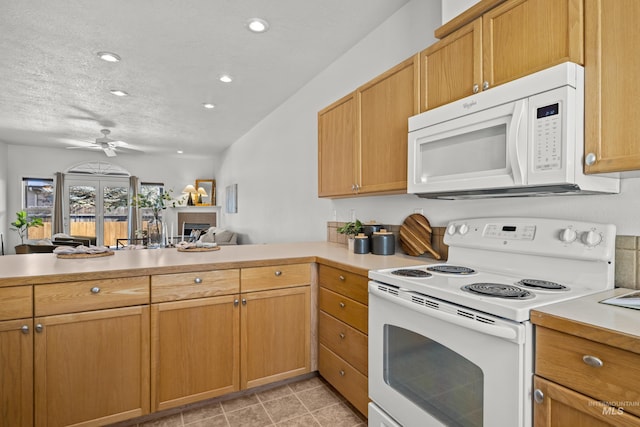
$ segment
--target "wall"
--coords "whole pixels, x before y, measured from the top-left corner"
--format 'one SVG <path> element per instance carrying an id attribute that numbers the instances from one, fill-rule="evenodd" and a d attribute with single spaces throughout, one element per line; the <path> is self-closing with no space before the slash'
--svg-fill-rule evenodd
<path id="1" fill-rule="evenodd" d="M 9 223 L 14 220 L 8 216 L 7 200 L 7 192 L 8 188 L 7 183 L 8 155 L 8 148 L 7 144 L 0 142 L 0 236 L 2 236 L 2 242 L 6 243 L 9 228 L 8 230 Z M 5 243 L 4 248 L 8 247 Z M 0 248 L 0 255 L 1 253 L 2 248 Z"/>
<path id="2" fill-rule="evenodd" d="M 215 178 L 214 174 L 218 170 L 219 158 L 196 156 L 169 156 L 129 154 L 108 158 L 101 152 L 92 152 L 81 150 L 71 150 L 0 144 L 0 154 L 7 154 L 0 156 L 0 168 L 0 217 L 3 211 L 3 203 L 7 203 L 5 211 L 11 213 L 11 221 L 16 212 L 21 209 L 21 181 L 23 177 L 45 178 L 49 177 L 53 178 L 55 172 L 63 172 L 76 165 L 87 162 L 95 161 L 110 163 L 121 167 L 144 181 L 153 182 L 164 182 L 167 188 L 172 189 L 174 197 L 181 196 L 181 192 L 185 185 L 194 183 L 197 178 Z M 5 253 L 14 252 L 13 247 L 20 242 L 16 233 L 10 231 L 9 235 L 5 234 Z M 168 208 L 164 214 L 168 226 L 173 223 L 177 231 L 176 212 Z M 3 177 L 6 177 L 7 191 L 3 191 Z M 6 224 L 10 221 L 4 220 L 0 224 Z"/>
<path id="3" fill-rule="evenodd" d="M 442 0 L 442 18 L 441 23 L 443 24 L 449 21 L 472 6 L 476 3 L 478 3 L 478 0 L 462 0 L 452 1 Z"/>

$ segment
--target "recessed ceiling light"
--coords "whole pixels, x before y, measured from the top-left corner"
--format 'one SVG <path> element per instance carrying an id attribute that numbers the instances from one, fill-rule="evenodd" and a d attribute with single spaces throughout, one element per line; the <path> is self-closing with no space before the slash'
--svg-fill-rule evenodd
<path id="1" fill-rule="evenodd" d="M 219 80 L 223 82 L 228 83 L 232 82 L 232 80 L 233 80 L 231 76 L 225 74 L 225 75 L 220 76 Z"/>
<path id="2" fill-rule="evenodd" d="M 265 32 L 269 29 L 269 25 L 268 22 L 262 19 L 258 18 L 251 18 L 247 23 L 247 28 L 251 31 L 255 33 L 261 33 Z"/>
<path id="3" fill-rule="evenodd" d="M 177 154 L 183 154 L 184 153 L 183 150 L 177 150 Z"/>
<path id="4" fill-rule="evenodd" d="M 122 97 L 130 95 L 127 92 L 120 90 L 113 89 L 115 90 L 110 90 L 110 93 L 116 96 Z"/>
<path id="5" fill-rule="evenodd" d="M 97 55 L 103 60 L 109 62 L 118 62 L 121 60 L 120 56 L 114 53 L 108 52 L 98 52 Z"/>
<path id="6" fill-rule="evenodd" d="M 204 108 L 208 109 L 212 109 L 216 106 L 214 104 L 208 103 L 204 103 L 202 104 Z"/>

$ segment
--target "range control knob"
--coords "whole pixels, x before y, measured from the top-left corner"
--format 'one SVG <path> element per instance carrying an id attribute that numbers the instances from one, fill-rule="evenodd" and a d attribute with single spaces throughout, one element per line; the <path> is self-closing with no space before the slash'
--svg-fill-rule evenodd
<path id="1" fill-rule="evenodd" d="M 454 235 L 456 232 L 457 228 L 455 224 L 449 224 L 447 228 L 447 233 L 450 235 Z"/>
<path id="2" fill-rule="evenodd" d="M 566 228 L 561 231 L 559 237 L 561 241 L 566 243 L 570 243 L 576 240 L 577 236 L 577 232 L 574 229 L 570 228 Z"/>
<path id="3" fill-rule="evenodd" d="M 602 235 L 594 230 L 590 230 L 590 231 L 583 233 L 581 237 L 582 242 L 586 245 L 590 247 L 592 247 L 596 246 L 602 242 Z"/>
<path id="4" fill-rule="evenodd" d="M 462 224 L 458 227 L 458 231 L 461 235 L 465 235 L 469 230 L 469 228 L 467 224 Z"/>

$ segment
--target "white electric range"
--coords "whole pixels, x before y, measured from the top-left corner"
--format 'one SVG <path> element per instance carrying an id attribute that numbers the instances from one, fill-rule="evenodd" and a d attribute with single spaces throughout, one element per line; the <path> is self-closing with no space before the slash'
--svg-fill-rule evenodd
<path id="1" fill-rule="evenodd" d="M 529 320 L 531 309 L 613 288 L 615 247 L 615 225 L 546 218 L 478 218 L 453 221 L 448 225 L 444 240 L 449 247 L 448 262 L 437 264 L 423 264 L 408 268 L 371 271 L 369 289 L 369 393 L 372 401 L 369 412 L 369 425 L 434 426 L 530 426 L 532 421 L 531 379 L 533 372 L 534 335 Z"/>

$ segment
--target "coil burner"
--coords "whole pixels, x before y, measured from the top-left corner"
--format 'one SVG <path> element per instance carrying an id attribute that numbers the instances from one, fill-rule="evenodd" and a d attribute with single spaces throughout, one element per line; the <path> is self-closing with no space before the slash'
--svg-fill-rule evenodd
<path id="1" fill-rule="evenodd" d="M 397 270 L 391 271 L 391 275 L 392 274 L 399 276 L 417 278 L 423 278 L 432 276 L 430 273 L 424 270 L 414 269 L 401 269 Z"/>
<path id="2" fill-rule="evenodd" d="M 474 269 L 462 266 L 448 265 L 438 265 L 432 266 L 427 268 L 427 270 L 434 272 L 449 274 L 460 275 L 467 275 L 477 273 Z"/>
<path id="3" fill-rule="evenodd" d="M 492 283 L 476 283 L 463 286 L 460 288 L 465 291 L 485 296 L 513 299 L 529 299 L 535 297 L 532 293 L 524 289 L 511 285 Z"/>
<path id="4" fill-rule="evenodd" d="M 570 289 L 567 286 L 554 282 L 544 280 L 534 279 L 523 279 L 516 283 L 516 284 L 524 287 L 543 290 L 554 291 L 566 291 Z"/>

